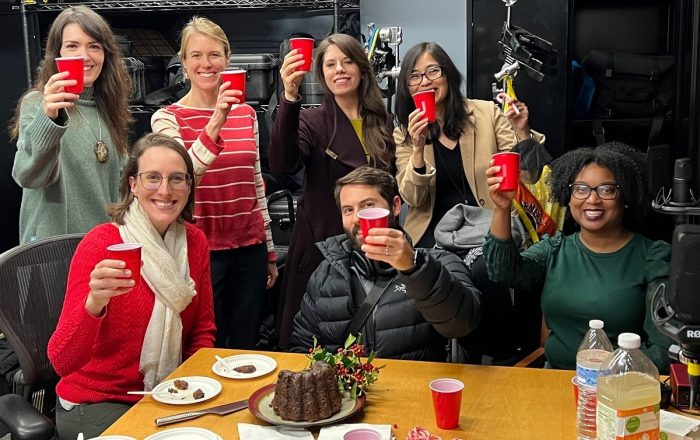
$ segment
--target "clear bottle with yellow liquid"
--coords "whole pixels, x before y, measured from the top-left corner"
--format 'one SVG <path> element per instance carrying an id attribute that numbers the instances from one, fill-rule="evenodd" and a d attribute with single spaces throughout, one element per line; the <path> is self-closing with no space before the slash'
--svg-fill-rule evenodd
<path id="1" fill-rule="evenodd" d="M 618 336 L 618 349 L 611 354 L 601 368 L 597 387 L 597 440 L 659 440 L 660 390 L 658 369 L 639 349 L 641 342 L 640 336 L 632 333 L 623 333 Z"/>

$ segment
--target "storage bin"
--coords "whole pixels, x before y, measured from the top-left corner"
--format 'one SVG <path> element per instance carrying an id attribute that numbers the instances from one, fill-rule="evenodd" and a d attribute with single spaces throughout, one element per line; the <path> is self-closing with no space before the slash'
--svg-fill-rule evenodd
<path id="1" fill-rule="evenodd" d="M 232 70 L 239 69 L 247 71 L 246 86 L 246 102 L 250 104 L 267 104 L 271 96 L 275 89 L 276 78 L 279 74 L 277 70 L 278 62 L 278 58 L 271 54 L 232 54 L 227 69 Z"/>

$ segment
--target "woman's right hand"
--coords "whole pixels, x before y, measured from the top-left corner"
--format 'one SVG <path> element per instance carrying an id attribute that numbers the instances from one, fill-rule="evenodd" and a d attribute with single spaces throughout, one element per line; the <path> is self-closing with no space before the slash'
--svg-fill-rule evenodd
<path id="1" fill-rule="evenodd" d="M 284 58 L 280 71 L 281 78 L 284 86 L 284 96 L 287 101 L 296 101 L 298 96 L 298 90 L 301 82 L 306 72 L 305 71 L 295 70 L 304 65 L 303 55 L 296 49 L 289 52 Z"/>
<path id="2" fill-rule="evenodd" d="M 486 171 L 487 181 L 489 194 L 496 207 L 510 210 L 511 203 L 515 195 L 515 191 L 500 191 L 500 184 L 503 180 L 503 176 L 495 176 L 500 170 L 501 166 L 494 166 L 494 161 L 490 160 L 490 166 Z"/>
<path id="3" fill-rule="evenodd" d="M 95 316 L 99 316 L 112 298 L 121 295 L 130 291 L 134 288 L 134 282 L 130 277 L 132 272 L 126 268 L 125 262 L 120 260 L 105 259 L 97 263 L 90 275 L 89 285 L 90 289 L 86 302 L 86 309 Z"/>
<path id="4" fill-rule="evenodd" d="M 411 139 L 414 150 L 418 149 L 422 150 L 425 146 L 428 130 L 429 121 L 425 116 L 425 112 L 420 109 L 416 109 L 411 113 L 409 114 L 407 131 Z"/>
<path id="5" fill-rule="evenodd" d="M 73 79 L 70 80 L 66 79 L 69 75 L 69 71 L 57 73 L 51 76 L 44 87 L 43 94 L 43 111 L 50 119 L 54 120 L 58 117 L 59 109 L 66 109 L 74 106 L 74 102 L 78 97 L 78 95 L 64 91 L 64 87 L 76 85 L 77 81 Z"/>

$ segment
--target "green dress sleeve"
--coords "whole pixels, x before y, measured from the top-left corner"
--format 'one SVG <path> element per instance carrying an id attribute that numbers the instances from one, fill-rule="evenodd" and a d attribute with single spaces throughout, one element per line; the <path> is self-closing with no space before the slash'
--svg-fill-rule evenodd
<path id="1" fill-rule="evenodd" d="M 658 288 L 663 284 L 668 285 L 668 281 L 670 265 L 671 247 L 668 243 L 661 241 L 656 241 L 649 248 L 646 260 L 646 274 L 647 278 L 646 297 L 646 313 L 644 323 L 644 328 L 647 338 L 643 343 L 641 349 L 654 363 L 662 374 L 668 374 L 670 361 L 668 353 L 668 348 L 674 342 L 669 338 L 661 333 L 652 320 L 651 302 Z"/>

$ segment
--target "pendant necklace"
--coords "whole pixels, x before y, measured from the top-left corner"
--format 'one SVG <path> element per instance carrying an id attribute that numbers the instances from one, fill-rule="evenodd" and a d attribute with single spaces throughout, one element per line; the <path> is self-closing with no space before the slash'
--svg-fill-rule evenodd
<path id="1" fill-rule="evenodd" d="M 87 119 L 80 110 L 76 104 L 75 108 L 84 120 L 86 124 L 95 137 L 96 141 L 94 148 L 94 153 L 97 159 L 101 164 L 107 161 L 109 157 L 109 149 L 107 145 L 103 140 L 102 135 L 100 118 L 99 111 L 97 116 L 99 136 L 95 133 L 93 129 Z"/>

